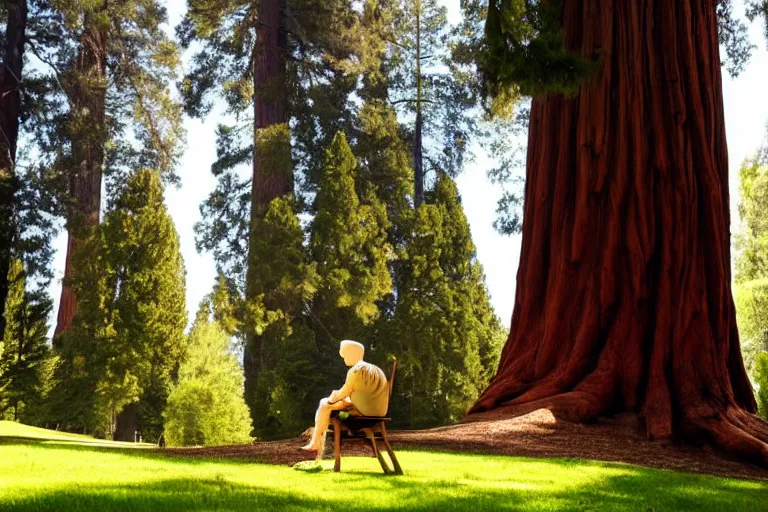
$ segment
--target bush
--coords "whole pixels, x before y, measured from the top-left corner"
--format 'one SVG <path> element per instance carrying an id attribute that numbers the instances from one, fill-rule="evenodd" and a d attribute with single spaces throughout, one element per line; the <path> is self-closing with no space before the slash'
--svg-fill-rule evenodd
<path id="1" fill-rule="evenodd" d="M 739 331 L 745 365 L 754 385 L 757 390 L 757 399 L 761 417 L 768 418 L 768 279 L 759 279 L 736 285 L 734 292 L 734 299 L 736 307 Z"/>
<path id="2" fill-rule="evenodd" d="M 758 387 L 757 395 L 757 399 L 759 410 L 759 414 L 764 418 L 768 420 L 768 352 L 762 352 L 757 356 L 754 367 L 754 379 Z"/>
<path id="3" fill-rule="evenodd" d="M 179 383 L 171 390 L 164 415 L 165 440 L 168 446 L 206 446 L 230 444 L 242 444 L 251 442 L 250 433 L 252 429 L 250 415 L 243 396 L 243 374 L 235 356 L 231 351 L 229 335 L 217 324 L 198 319 L 189 336 L 188 352 L 179 370 Z"/>

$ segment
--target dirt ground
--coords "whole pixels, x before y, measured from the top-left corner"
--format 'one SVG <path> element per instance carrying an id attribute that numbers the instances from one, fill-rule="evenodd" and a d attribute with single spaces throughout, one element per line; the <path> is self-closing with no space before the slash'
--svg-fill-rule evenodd
<path id="1" fill-rule="evenodd" d="M 465 452 L 540 457 L 565 457 L 624 463 L 648 467 L 732 477 L 768 480 L 768 470 L 732 459 L 706 446 L 696 447 L 663 441 L 649 441 L 645 436 L 635 415 L 622 415 L 612 419 L 603 419 L 593 425 L 577 424 L 556 420 L 550 411 L 545 409 L 530 411 L 518 408 L 513 410 L 499 410 L 471 417 L 471 421 L 456 425 L 431 429 L 391 431 L 389 437 L 395 451 L 404 448 L 424 448 Z M 203 448 L 164 449 L 170 455 L 177 455 L 256 460 L 276 464 L 291 464 L 314 457 L 298 449 L 304 443 L 297 438 L 283 441 L 256 442 L 252 445 Z M 370 447 L 362 441 L 352 440 L 342 444 L 342 456 L 372 456 Z M 329 437 L 325 458 L 333 458 L 332 441 Z"/>

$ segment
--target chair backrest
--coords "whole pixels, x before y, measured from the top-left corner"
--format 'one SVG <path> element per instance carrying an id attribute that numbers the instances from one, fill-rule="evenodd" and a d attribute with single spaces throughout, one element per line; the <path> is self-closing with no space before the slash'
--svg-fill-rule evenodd
<path id="1" fill-rule="evenodd" d="M 390 399 L 391 397 L 397 366 L 397 359 L 395 358 L 393 362 L 392 371 L 391 376 L 388 382 L 388 395 Z"/>

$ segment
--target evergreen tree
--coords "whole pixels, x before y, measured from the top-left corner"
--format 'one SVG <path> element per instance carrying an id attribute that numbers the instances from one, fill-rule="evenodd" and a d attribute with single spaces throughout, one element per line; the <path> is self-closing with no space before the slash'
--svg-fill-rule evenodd
<path id="1" fill-rule="evenodd" d="M 188 348 L 178 371 L 178 383 L 172 387 L 163 416 L 166 443 L 170 446 L 217 445 L 250 443 L 251 422 L 248 409 L 243 396 L 243 375 L 235 355 L 232 351 L 231 338 L 210 315 L 211 306 L 203 304 L 198 312 L 195 322 L 189 335 Z"/>
<path id="2" fill-rule="evenodd" d="M 82 266 L 74 283 L 81 305 L 62 346 L 62 369 L 58 376 L 57 419 L 69 428 L 75 428 L 132 441 L 135 431 L 140 430 L 145 439 L 154 440 L 161 434 L 161 415 L 172 377 L 183 355 L 185 344 L 183 331 L 186 323 L 184 272 L 177 234 L 163 201 L 163 188 L 157 171 L 141 170 L 132 175 L 100 227 L 89 238 L 76 262 Z"/>
<path id="3" fill-rule="evenodd" d="M 319 388 L 325 393 L 337 388 L 345 370 L 338 353 L 338 341 L 344 338 L 358 339 L 371 346 L 373 325 L 380 315 L 379 302 L 392 291 L 392 282 L 387 263 L 392 257 L 392 249 L 387 240 L 388 219 L 385 206 L 378 199 L 370 185 L 359 197 L 356 188 L 357 162 L 343 133 L 338 133 L 327 150 L 315 200 L 316 213 L 310 228 L 309 250 L 312 261 L 316 263 L 319 282 L 311 307 L 309 322 L 315 334 L 317 369 L 322 378 Z"/>
<path id="4" fill-rule="evenodd" d="M 8 277 L 9 291 L 5 312 L 8 321 L 0 352 L 0 418 L 9 409 L 13 410 L 12 419 L 33 423 L 39 422 L 45 415 L 42 409 L 49 382 L 51 367 L 53 362 L 48 344 L 47 331 L 47 318 L 51 310 L 51 300 L 46 296 L 25 290 L 26 273 L 22 261 L 18 259 L 13 259 Z"/>
<path id="5" fill-rule="evenodd" d="M 180 145 L 183 135 L 180 104 L 171 97 L 169 84 L 174 78 L 180 61 L 176 46 L 167 36 L 161 25 L 167 21 L 165 9 L 156 1 L 86 2 L 63 0 L 54 4 L 58 14 L 46 28 L 56 43 L 34 52 L 44 65 L 50 79 L 47 95 L 56 98 L 44 100 L 55 108 L 34 122 L 34 136 L 48 168 L 59 177 L 60 198 L 64 206 L 69 239 L 56 336 L 68 328 L 76 311 L 77 298 L 69 284 L 77 270 L 72 263 L 75 253 L 92 228 L 98 224 L 102 205 L 102 178 L 106 177 L 107 194 L 114 198 L 125 183 L 131 170 L 142 167 L 156 168 L 170 181 L 178 181 L 173 171 L 179 156 Z"/>
<path id="6" fill-rule="evenodd" d="M 272 201 L 264 218 L 258 221 L 259 237 L 253 241 L 252 251 L 261 263 L 253 272 L 254 282 L 262 292 L 244 305 L 248 310 L 241 315 L 246 319 L 243 336 L 249 335 L 258 340 L 259 352 L 255 354 L 258 364 L 255 374 L 249 374 L 250 368 L 246 366 L 245 396 L 251 411 L 254 426 L 259 437 L 268 438 L 287 432 L 295 433 L 305 421 L 308 413 L 316 402 L 317 378 L 313 355 L 315 348 L 312 332 L 307 329 L 304 320 L 306 306 L 317 288 L 318 280 L 314 263 L 309 262 L 304 245 L 305 235 L 297 217 L 295 201 L 286 196 Z"/>
<path id="7" fill-rule="evenodd" d="M 418 209 L 406 258 L 401 267 L 402 276 L 393 323 L 396 334 L 387 348 L 401 359 L 399 382 L 395 389 L 395 399 L 399 410 L 407 411 L 404 423 L 412 427 L 426 427 L 458 421 L 487 383 L 506 334 L 491 308 L 481 267 L 475 259 L 475 250 L 456 187 L 451 178 L 442 173 L 427 196 L 427 203 Z"/>
<path id="8" fill-rule="evenodd" d="M 0 67 L 0 148 L 0 339 L 4 337 L 5 323 L 4 308 L 10 285 L 7 281 L 11 263 L 14 229 L 13 217 L 15 213 L 16 191 L 18 184 L 16 165 L 16 153 L 20 121 L 21 105 L 21 86 L 26 27 L 28 11 L 27 0 L 14 0 L 6 3 L 0 10 L 0 24 L 4 25 L 0 31 L 0 40 L 2 41 L 3 63 Z"/>
<path id="9" fill-rule="evenodd" d="M 387 241 L 387 229 L 389 225 L 385 207 L 370 188 L 360 198 L 355 188 L 357 163 L 343 133 L 338 133 L 326 153 L 323 171 L 316 198 L 317 213 L 312 223 L 310 235 L 310 253 L 313 261 L 317 263 L 320 286 L 314 300 L 314 312 L 337 335 L 352 336 L 363 326 L 368 325 L 379 316 L 377 301 L 391 292 L 391 277 L 388 271 L 387 264 L 391 257 L 391 248 Z"/>
<path id="10" fill-rule="evenodd" d="M 272 200 L 294 193 L 294 162 L 299 161 L 309 175 L 319 150 L 335 131 L 357 79 L 351 72 L 356 65 L 352 55 L 358 27 L 358 16 L 351 3 L 343 0 L 268 0 L 257 2 L 246 0 L 213 4 L 198 0 L 189 0 L 187 16 L 178 30 L 183 45 L 188 46 L 195 39 L 203 44 L 194 57 L 193 66 L 182 85 L 187 113 L 204 116 L 210 109 L 212 94 L 224 98 L 231 112 L 246 120 L 244 125 L 219 127 L 218 160 L 211 169 L 219 178 L 219 185 L 202 207 L 203 221 L 198 228 L 198 245 L 213 251 L 218 263 L 232 282 L 241 285 L 241 293 L 248 303 L 255 303 L 260 295 L 270 292 L 258 286 L 261 261 L 257 259 L 255 241 L 264 235 L 258 230 Z M 247 389 L 253 389 L 258 379 L 262 338 L 246 329 L 244 355 Z M 238 176 L 235 166 L 249 162 L 253 165 L 250 183 Z M 256 308 L 257 304 L 250 304 L 243 312 Z M 274 258 L 276 246 L 269 255 Z M 292 152 L 292 139 L 297 142 Z"/>
<path id="11" fill-rule="evenodd" d="M 171 218 L 163 202 L 163 189 L 158 172 L 141 170 L 129 179 L 127 186 L 118 198 L 112 211 L 106 215 L 102 229 L 107 257 L 110 263 L 109 276 L 114 294 L 111 306 L 115 335 L 110 346 L 108 373 L 122 382 L 126 375 L 134 375 L 141 391 L 137 406 L 138 424 L 134 425 L 128 417 L 122 439 L 132 440 L 134 430 L 139 429 L 147 440 L 156 440 L 161 431 L 161 414 L 170 383 L 171 375 L 177 368 L 184 351 L 184 331 L 186 321 L 184 265 L 179 250 L 179 239 Z"/>

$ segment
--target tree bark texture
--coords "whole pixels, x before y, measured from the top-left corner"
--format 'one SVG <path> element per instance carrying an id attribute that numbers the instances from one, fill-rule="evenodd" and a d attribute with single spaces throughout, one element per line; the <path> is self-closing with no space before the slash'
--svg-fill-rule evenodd
<path id="1" fill-rule="evenodd" d="M 19 119 L 21 104 L 21 97 L 20 93 L 27 17 L 27 7 L 26 0 L 9 0 L 7 7 L 8 13 L 3 63 L 0 66 L 0 340 L 3 339 L 6 324 L 5 313 L 5 304 L 9 290 L 8 275 L 14 238 L 15 195 L 18 188 L 18 182 L 15 172 L 15 163 L 19 126 Z"/>
<path id="2" fill-rule="evenodd" d="M 84 30 L 75 64 L 70 75 L 71 80 L 67 86 L 71 110 L 68 127 L 72 148 L 72 156 L 69 183 L 69 205 L 67 215 L 68 242 L 64 276 L 54 339 L 69 328 L 77 308 L 77 298 L 70 284 L 75 272 L 72 262 L 74 253 L 78 250 L 90 230 L 98 225 L 101 202 L 101 182 L 105 153 L 106 132 L 105 117 L 107 32 L 91 27 Z M 90 24 L 86 17 L 86 28 Z"/>
<path id="3" fill-rule="evenodd" d="M 728 168 L 715 2 L 648 0 L 629 2 L 617 0 L 564 1 L 563 21 L 568 47 L 584 56 L 602 55 L 603 69 L 571 99 L 554 95 L 533 99 L 530 121 L 522 248 L 510 334 L 496 374 L 469 414 L 509 405 L 538 404 L 569 421 L 588 421 L 605 414 L 631 410 L 641 414 L 649 437 L 712 443 L 737 456 L 768 466 L 768 424 L 754 415 L 757 406 L 742 362 L 730 281 L 730 254 Z"/>
<path id="4" fill-rule="evenodd" d="M 122 410 L 116 417 L 115 426 L 115 430 L 113 434 L 113 440 L 116 441 L 133 442 L 137 441 L 136 437 L 136 433 L 138 430 L 138 403 L 132 403 L 125 406 Z"/>
<path id="5" fill-rule="evenodd" d="M 293 179 L 292 170 L 269 168 L 277 160 L 273 155 L 263 154 L 264 147 L 257 142 L 261 132 L 277 125 L 288 125 L 286 69 L 287 45 L 285 27 L 285 0 L 262 0 L 259 6 L 258 18 L 259 22 L 256 50 L 254 54 L 254 147 L 250 235 L 252 239 L 258 236 L 258 223 L 266 214 L 269 204 L 273 199 L 293 193 Z M 245 397 L 253 413 L 258 374 L 261 367 L 261 338 L 253 333 L 249 333 L 244 350 Z M 252 273 L 260 263 L 249 254 L 246 282 L 246 299 L 251 300 L 260 292 L 255 288 Z"/>

